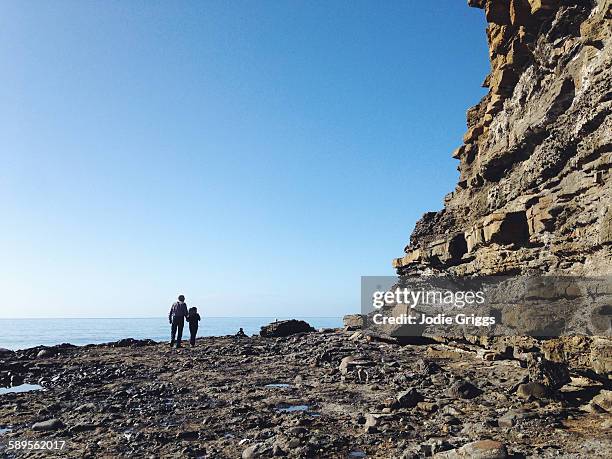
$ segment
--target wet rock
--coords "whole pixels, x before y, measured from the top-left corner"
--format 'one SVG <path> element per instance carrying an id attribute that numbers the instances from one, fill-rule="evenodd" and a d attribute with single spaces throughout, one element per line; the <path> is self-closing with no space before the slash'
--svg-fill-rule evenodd
<path id="1" fill-rule="evenodd" d="M 22 375 L 18 374 L 11 374 L 10 377 L 10 385 L 13 387 L 18 386 L 24 383 L 24 379 Z"/>
<path id="2" fill-rule="evenodd" d="M 36 356 L 38 358 L 49 358 L 54 356 L 54 352 L 49 349 L 43 349 L 39 351 Z"/>
<path id="3" fill-rule="evenodd" d="M 300 333 L 307 333 L 316 331 L 306 321 L 292 319 L 290 320 L 277 321 L 261 327 L 260 336 L 269 338 L 274 337 L 284 337 Z"/>
<path id="4" fill-rule="evenodd" d="M 150 339 L 143 339 L 125 338 L 112 343 L 106 344 L 111 347 L 119 348 L 126 347 L 140 347 L 149 346 L 157 344 L 156 342 Z"/>
<path id="5" fill-rule="evenodd" d="M 32 425 L 32 429 L 36 431 L 53 431 L 61 429 L 64 427 L 64 423 L 60 420 L 55 418 L 44 421 L 38 422 Z"/>
<path id="6" fill-rule="evenodd" d="M 199 432 L 197 431 L 182 431 L 177 434 L 177 438 L 181 439 L 182 440 L 193 441 L 198 439 L 199 437 Z"/>
<path id="7" fill-rule="evenodd" d="M 6 359 L 11 358 L 15 355 L 14 351 L 4 348 L 0 348 L 0 359 Z"/>

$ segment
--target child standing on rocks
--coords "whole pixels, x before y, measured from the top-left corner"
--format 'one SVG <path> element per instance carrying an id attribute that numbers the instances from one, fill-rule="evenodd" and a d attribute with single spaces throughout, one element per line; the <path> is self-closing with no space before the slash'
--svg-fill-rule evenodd
<path id="1" fill-rule="evenodd" d="M 195 346 L 195 343 L 198 329 L 201 318 L 198 312 L 196 307 L 191 307 L 188 312 L 187 320 L 189 324 L 190 336 L 190 343 L 192 347 Z"/>

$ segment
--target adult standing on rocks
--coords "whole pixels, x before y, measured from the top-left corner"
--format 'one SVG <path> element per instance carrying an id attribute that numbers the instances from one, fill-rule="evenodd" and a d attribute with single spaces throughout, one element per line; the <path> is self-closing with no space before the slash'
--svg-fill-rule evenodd
<path id="1" fill-rule="evenodd" d="M 182 336 L 185 320 L 188 315 L 188 311 L 184 295 L 178 295 L 178 301 L 171 306 L 169 314 L 169 321 L 171 325 L 171 341 L 170 346 L 174 345 L 176 336 L 176 347 L 179 348 L 181 347 Z"/>

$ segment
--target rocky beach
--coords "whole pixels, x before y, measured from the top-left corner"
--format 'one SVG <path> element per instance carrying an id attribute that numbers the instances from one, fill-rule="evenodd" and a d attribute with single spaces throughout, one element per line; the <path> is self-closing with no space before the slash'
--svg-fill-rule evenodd
<path id="1" fill-rule="evenodd" d="M 608 382 L 587 368 L 573 368 L 551 361 L 551 351 L 535 340 L 525 341 L 524 348 L 488 349 L 465 342 L 434 342 L 401 346 L 391 339 L 351 327 L 296 332 L 304 328 L 290 326 L 280 332 L 275 324 L 261 336 L 200 338 L 194 348 L 173 349 L 166 344 L 128 339 L 113 343 L 78 347 L 67 345 L 1 353 L 0 362 L 2 385 L 39 384 L 43 390 L 0 395 L 0 453 L 5 457 L 47 457 L 48 451 L 6 449 L 10 440 L 65 440 L 65 449 L 54 453 L 59 457 L 190 457 L 215 458 L 288 457 L 371 458 L 462 457 L 608 457 L 612 447 L 612 394 Z"/>
<path id="2" fill-rule="evenodd" d="M 556 296 L 575 304 L 570 288 L 544 289 L 527 304 L 514 303 L 496 312 L 515 333 L 503 336 L 417 337 L 402 340 L 390 329 L 365 329 L 362 315 L 346 316 L 343 328 L 316 330 L 301 321 L 275 322 L 249 337 L 226 336 L 199 338 L 195 347 L 172 348 L 166 343 L 128 338 L 112 343 L 78 347 L 69 344 L 16 351 L 0 350 L 0 387 L 13 389 L 0 391 L 0 456 L 5 457 L 72 457 L 315 458 L 540 458 L 612 458 L 612 308 L 609 302 L 610 288 L 598 288 L 598 294 L 609 296 L 592 311 L 561 315 L 540 300 Z M 489 93 L 467 112 L 467 132 L 452 156 L 458 160 L 459 180 L 439 211 L 426 212 L 418 222 L 403 251 L 392 263 L 400 281 L 414 277 L 537 276 L 609 276 L 612 272 L 612 47 L 612 5 L 609 0 L 467 0 L 469 6 L 484 10 L 491 71 L 483 82 Z M 582 334 L 542 333 L 542 320 L 551 320 L 560 331 L 570 319 L 582 326 L 589 319 L 594 325 Z M 15 448 L 20 444 L 44 439 L 65 442 L 60 451 Z M 376 183 L 380 186 L 397 187 L 398 183 Z M 400 193 L 421 193 L 398 187 Z"/>

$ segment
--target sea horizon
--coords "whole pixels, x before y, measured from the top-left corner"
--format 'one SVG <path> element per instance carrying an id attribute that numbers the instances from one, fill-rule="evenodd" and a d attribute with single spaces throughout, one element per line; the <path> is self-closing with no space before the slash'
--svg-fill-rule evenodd
<path id="1" fill-rule="evenodd" d="M 122 317 L 80 318 L 76 317 L 62 318 L 0 318 L 0 348 L 19 350 L 40 346 L 52 346 L 65 343 L 81 346 L 89 344 L 100 344 L 128 338 L 141 339 L 151 339 L 155 341 L 167 341 L 170 336 L 170 327 L 166 317 Z M 241 327 L 249 335 L 257 334 L 262 326 L 277 320 L 297 319 L 306 321 L 315 328 L 336 328 L 342 326 L 342 317 L 270 316 L 222 316 L 217 317 L 202 317 L 197 337 L 224 336 L 235 334 Z M 187 326 L 183 333 L 183 340 L 187 339 L 189 334 Z M 78 326 L 82 321 L 87 321 L 87 327 Z"/>

